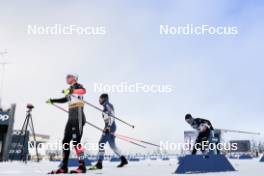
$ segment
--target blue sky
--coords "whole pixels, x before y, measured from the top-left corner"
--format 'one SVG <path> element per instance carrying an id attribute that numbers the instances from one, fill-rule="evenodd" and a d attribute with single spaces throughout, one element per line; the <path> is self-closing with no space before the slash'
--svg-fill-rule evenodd
<path id="1" fill-rule="evenodd" d="M 66 121 L 65 114 L 45 104 L 45 100 L 50 97 L 61 97 L 60 91 L 66 87 L 64 80 L 65 76 L 68 72 L 77 72 L 80 76 L 80 81 L 89 89 L 86 99 L 96 104 L 99 94 L 93 91 L 93 82 L 116 83 L 124 81 L 131 83 L 142 82 L 149 84 L 172 84 L 174 92 L 169 94 L 121 93 L 110 94 L 118 115 L 132 122 L 137 126 L 135 130 L 131 130 L 119 124 L 119 132 L 148 139 L 157 142 L 161 140 L 181 141 L 183 137 L 183 131 L 191 128 L 185 124 L 183 117 L 187 113 L 209 118 L 215 127 L 251 131 L 263 132 L 263 110 L 262 106 L 264 102 L 263 65 L 263 25 L 263 2 L 259 1 L 242 2 L 238 1 L 212 1 L 208 0 L 198 1 L 174 1 L 154 2 L 129 1 L 44 1 L 40 2 L 30 1 L 25 2 L 18 1 L 2 3 L 0 9 L 0 48 L 7 48 L 9 52 L 7 60 L 13 63 L 8 67 L 5 82 L 5 103 L 17 102 L 16 127 L 20 127 L 24 118 L 25 104 L 29 102 L 35 103 L 34 118 L 37 132 L 51 134 L 53 138 L 61 137 Z M 99 37 L 75 36 L 31 36 L 26 33 L 27 24 L 50 25 L 56 24 L 103 25 L 107 27 L 107 35 Z M 238 27 L 239 34 L 235 36 L 160 36 L 159 31 L 159 24 L 180 25 L 191 24 L 229 25 Z M 87 119 L 99 125 L 104 125 L 99 113 L 87 107 L 86 112 Z M 92 129 L 87 127 L 85 131 L 85 136 L 88 140 L 97 141 L 101 134 Z M 126 149 L 133 151 L 138 149 L 122 143 Z"/>

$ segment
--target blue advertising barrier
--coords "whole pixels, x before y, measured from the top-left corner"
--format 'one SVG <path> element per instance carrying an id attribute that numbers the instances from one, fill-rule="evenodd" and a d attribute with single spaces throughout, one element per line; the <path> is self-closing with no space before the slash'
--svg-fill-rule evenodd
<path id="1" fill-rule="evenodd" d="M 9 147 L 9 159 L 12 160 L 21 160 L 26 161 L 28 157 L 29 153 L 28 147 L 29 135 L 29 131 L 26 131 L 26 133 L 22 133 L 21 130 L 13 130 L 12 139 L 11 143 Z"/>
<path id="2" fill-rule="evenodd" d="M 262 157 L 260 160 L 260 162 L 264 162 L 264 153 Z"/>
<path id="3" fill-rule="evenodd" d="M 141 160 L 140 159 L 135 157 L 131 157 L 130 159 L 129 157 L 129 161 L 133 162 L 137 162 Z"/>
<path id="4" fill-rule="evenodd" d="M 179 161 L 179 165 L 175 172 L 177 174 L 203 173 L 214 172 L 218 172 L 235 171 L 234 167 L 231 164 L 225 156 L 226 155 L 187 155 L 185 156 L 180 158 Z"/>
<path id="5" fill-rule="evenodd" d="M 70 158 L 68 162 L 68 167 L 78 167 L 79 165 L 79 159 L 75 158 Z M 92 165 L 92 161 L 86 158 L 84 159 L 86 166 L 91 166 Z"/>
<path id="6" fill-rule="evenodd" d="M 12 141 L 12 137 L 14 121 L 15 111 L 16 106 L 14 103 L 10 108 L 6 110 L 0 109 L 0 149 L 0 161 L 7 161 L 9 158 L 9 149 Z"/>
<path id="7" fill-rule="evenodd" d="M 253 157 L 249 154 L 241 154 L 239 157 L 239 159 L 253 159 Z"/>
<path id="8" fill-rule="evenodd" d="M 117 162 L 121 161 L 120 157 L 113 156 L 112 158 L 111 156 L 110 162 Z"/>

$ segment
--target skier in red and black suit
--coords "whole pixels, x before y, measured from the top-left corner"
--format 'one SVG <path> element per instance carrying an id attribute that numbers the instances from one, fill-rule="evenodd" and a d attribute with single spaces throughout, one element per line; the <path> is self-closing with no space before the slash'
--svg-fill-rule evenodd
<path id="1" fill-rule="evenodd" d="M 67 89 L 62 91 L 65 95 L 65 97 L 58 99 L 50 99 L 46 102 L 49 103 L 64 103 L 68 102 L 69 106 L 69 115 L 67 123 L 65 129 L 63 141 L 62 140 L 63 146 L 63 159 L 61 165 L 59 169 L 51 172 L 50 174 L 53 174 L 68 173 L 68 161 L 70 153 L 70 142 L 72 141 L 75 150 L 77 155 L 79 158 L 79 167 L 75 170 L 71 171 L 71 173 L 84 173 L 86 172 L 86 168 L 84 160 L 84 151 L 82 146 L 81 143 L 80 144 L 83 132 L 83 127 L 86 121 L 85 116 L 83 110 L 84 105 L 83 101 L 83 97 L 86 93 L 85 89 L 82 85 L 77 82 L 78 78 L 77 76 L 73 74 L 69 74 L 66 79 L 67 83 L 71 86 Z"/>

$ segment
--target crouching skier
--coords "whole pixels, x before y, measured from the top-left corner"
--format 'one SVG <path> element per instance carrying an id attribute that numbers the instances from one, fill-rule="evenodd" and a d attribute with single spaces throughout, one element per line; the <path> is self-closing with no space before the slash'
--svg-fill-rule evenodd
<path id="1" fill-rule="evenodd" d="M 105 151 L 104 148 L 106 143 L 108 142 L 110 146 L 110 147 L 114 152 L 114 153 L 120 157 L 121 163 L 116 167 L 122 167 L 128 164 L 128 162 L 126 158 L 122 155 L 120 151 L 117 147 L 115 141 L 115 136 L 110 133 L 115 133 L 116 129 L 116 125 L 114 119 L 111 115 L 114 115 L 114 109 L 113 105 L 109 102 L 109 99 L 108 94 L 102 94 L 99 99 L 99 103 L 103 106 L 103 112 L 102 116 L 105 123 L 105 127 L 102 135 L 99 142 L 99 157 L 97 163 L 92 167 L 88 170 L 95 170 L 104 168 L 102 163 L 104 159 L 104 155 Z"/>
<path id="2" fill-rule="evenodd" d="M 197 118 L 193 118 L 191 114 L 186 114 L 185 119 L 185 121 L 189 124 L 195 129 L 199 132 L 199 133 L 194 144 L 192 152 L 192 155 L 194 155 L 197 153 L 197 149 L 201 150 L 204 154 L 204 150 L 205 146 L 203 146 L 207 141 L 211 142 L 214 133 L 214 129 L 210 121 L 205 119 Z M 217 152 L 218 154 L 218 151 Z"/>
<path id="3" fill-rule="evenodd" d="M 50 174 L 55 174 L 68 173 L 68 161 L 70 153 L 70 142 L 72 141 L 74 148 L 79 159 L 79 167 L 75 170 L 71 171 L 71 173 L 84 173 L 86 172 L 86 168 L 84 160 L 84 152 L 83 147 L 80 142 L 82 137 L 83 127 L 86 121 L 85 116 L 83 111 L 83 107 L 84 105 L 82 101 L 83 100 L 83 96 L 86 92 L 85 88 L 80 84 L 77 82 L 78 78 L 77 76 L 73 74 L 68 74 L 66 80 L 68 85 L 69 83 L 70 87 L 69 89 L 63 90 L 65 97 L 58 99 L 50 99 L 46 102 L 49 103 L 64 103 L 68 102 L 69 104 L 69 115 L 67 123 L 65 128 L 63 142 L 62 140 L 63 148 L 63 159 L 59 169 L 54 171 L 50 172 Z M 73 96 L 70 95 L 75 95 Z"/>

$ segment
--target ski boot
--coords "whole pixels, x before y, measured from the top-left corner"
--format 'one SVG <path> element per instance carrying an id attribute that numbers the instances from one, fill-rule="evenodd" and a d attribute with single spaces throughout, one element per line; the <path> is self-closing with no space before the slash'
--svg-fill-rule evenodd
<path id="1" fill-rule="evenodd" d="M 103 168 L 102 161 L 97 161 L 97 163 L 95 165 L 88 169 L 91 170 L 101 170 Z"/>
<path id="2" fill-rule="evenodd" d="M 123 167 L 128 164 L 128 163 L 127 159 L 123 156 L 121 156 L 120 159 L 121 159 L 121 163 L 116 167 L 120 168 Z"/>
<path id="3" fill-rule="evenodd" d="M 56 170 L 54 170 L 48 173 L 49 174 L 63 174 L 68 173 L 68 168 L 60 168 Z"/>
<path id="4" fill-rule="evenodd" d="M 79 162 L 79 167 L 75 170 L 71 170 L 70 173 L 78 173 L 76 174 L 81 173 L 86 173 L 86 169 L 85 162 L 86 161 L 82 160 L 80 161 Z"/>

